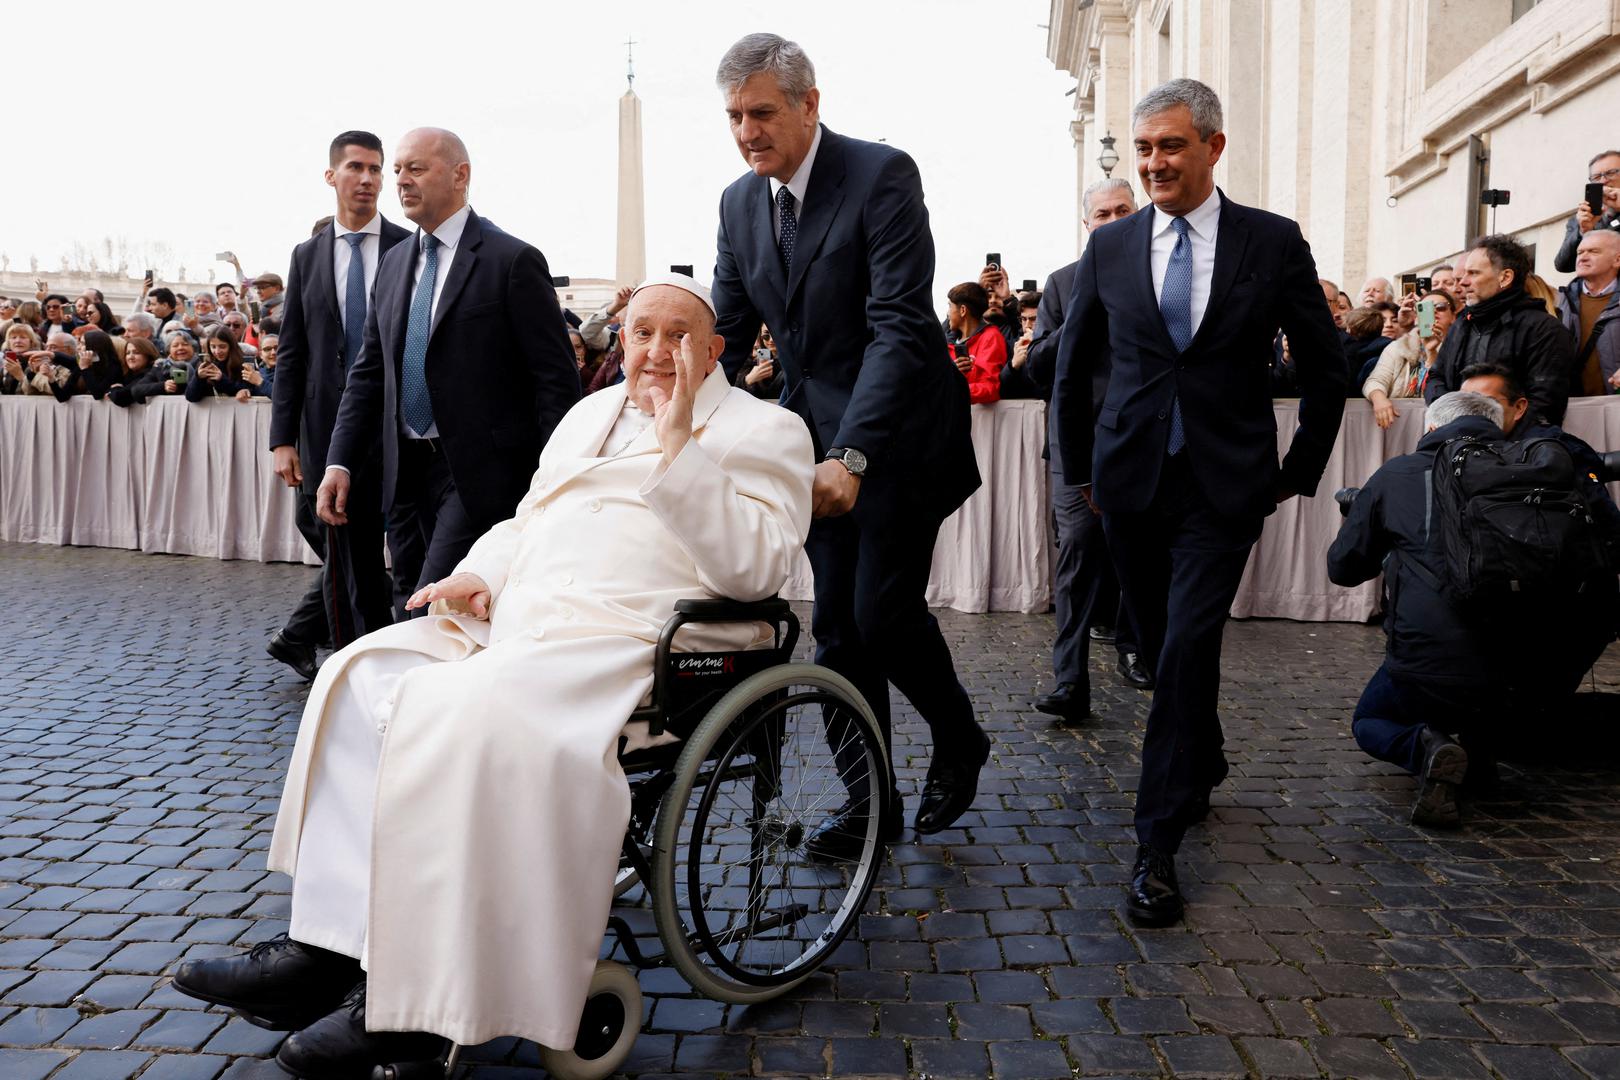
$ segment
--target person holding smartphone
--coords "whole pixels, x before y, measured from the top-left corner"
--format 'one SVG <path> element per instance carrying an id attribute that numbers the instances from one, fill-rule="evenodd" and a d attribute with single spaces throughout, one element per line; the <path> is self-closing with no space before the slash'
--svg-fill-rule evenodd
<path id="1" fill-rule="evenodd" d="M 755 341 L 755 346 L 750 358 L 739 371 L 734 384 L 759 398 L 779 401 L 786 378 L 777 364 L 775 345 L 769 328 L 762 327 Z"/>
<path id="2" fill-rule="evenodd" d="M 1586 187 L 1572 217 L 1567 221 L 1565 235 L 1554 260 L 1554 268 L 1561 273 L 1574 273 L 1576 269 L 1577 251 L 1581 238 L 1596 228 L 1620 229 L 1620 150 L 1604 150 L 1589 162 Z"/>
<path id="3" fill-rule="evenodd" d="M 1431 290 L 1414 303 L 1414 324 L 1412 329 L 1385 347 L 1373 369 L 1361 387 L 1361 393 L 1372 405 L 1374 420 L 1380 429 L 1388 429 L 1400 415 L 1394 399 L 1421 397 L 1434 361 L 1460 307 L 1458 300 L 1445 290 Z"/>
<path id="4" fill-rule="evenodd" d="M 947 320 L 952 335 L 951 360 L 968 382 L 971 404 L 986 404 L 1000 401 L 1001 373 L 1007 358 L 1005 342 L 999 330 L 983 320 L 991 300 L 986 290 L 976 282 L 965 282 L 952 288 L 947 295 L 949 306 Z"/>
<path id="5" fill-rule="evenodd" d="M 189 365 L 185 394 L 188 401 L 197 402 L 216 396 L 232 396 L 243 402 L 252 394 L 253 386 L 243 378 L 244 361 L 240 347 L 231 333 L 221 330 L 208 337 L 200 358 Z M 171 337 L 170 348 L 173 360 L 175 344 L 181 339 L 178 334 Z"/>

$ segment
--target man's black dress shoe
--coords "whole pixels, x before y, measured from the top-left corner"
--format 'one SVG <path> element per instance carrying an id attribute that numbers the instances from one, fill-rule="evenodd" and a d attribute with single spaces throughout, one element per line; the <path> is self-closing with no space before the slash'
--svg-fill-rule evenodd
<path id="1" fill-rule="evenodd" d="M 1116 638 L 1116 632 L 1114 628 L 1109 626 L 1095 625 L 1090 628 L 1088 635 L 1090 640 L 1105 643 L 1113 643 Z"/>
<path id="2" fill-rule="evenodd" d="M 283 1069 L 304 1080 L 352 1080 L 368 1078 L 374 1066 L 433 1059 L 445 1051 L 446 1040 L 434 1034 L 416 1032 L 367 1032 L 365 1025 L 366 984 L 363 980 L 355 986 L 336 1009 L 288 1038 L 278 1052 L 276 1060 Z"/>
<path id="3" fill-rule="evenodd" d="M 982 745 L 977 754 L 965 761 L 942 761 L 937 745 L 925 781 L 921 801 L 914 824 L 916 832 L 927 835 L 939 832 L 951 826 L 971 805 L 977 793 L 978 778 L 983 765 L 988 759 L 991 742 L 981 731 Z"/>
<path id="4" fill-rule="evenodd" d="M 813 859 L 828 862 L 850 861 L 858 857 L 862 849 L 867 829 L 867 818 L 851 804 L 847 803 L 816 826 L 805 841 L 805 851 Z M 880 840 L 884 843 L 892 843 L 900 839 L 903 823 L 898 795 L 893 799 L 893 809 L 880 828 Z"/>
<path id="5" fill-rule="evenodd" d="M 283 934 L 255 945 L 248 953 L 236 956 L 187 961 L 180 966 L 173 978 L 174 988 L 190 996 L 239 1011 L 254 1024 L 276 1030 L 294 1030 L 322 1017 L 333 1009 L 364 975 L 358 960 L 294 941 Z"/>
<path id="6" fill-rule="evenodd" d="M 1072 723 L 1085 719 L 1090 714 L 1089 697 L 1079 693 L 1076 684 L 1065 682 L 1059 684 L 1054 691 L 1035 700 L 1034 706 L 1038 711 L 1055 716 Z"/>
<path id="7" fill-rule="evenodd" d="M 306 680 L 312 681 L 315 677 L 318 669 L 315 645 L 295 641 L 285 636 L 284 632 L 278 630 L 267 643 L 266 650 L 271 657 L 290 667 Z"/>
<path id="8" fill-rule="evenodd" d="M 1126 908 L 1131 922 L 1138 927 L 1164 927 L 1179 921 L 1183 915 L 1184 904 L 1176 878 L 1173 856 L 1145 845 L 1140 845 L 1128 892 Z"/>
<path id="9" fill-rule="evenodd" d="M 1125 652 L 1120 654 L 1117 667 L 1118 673 L 1126 683 L 1140 690 L 1152 690 L 1155 685 L 1155 678 L 1141 662 L 1140 655 L 1134 652 Z"/>

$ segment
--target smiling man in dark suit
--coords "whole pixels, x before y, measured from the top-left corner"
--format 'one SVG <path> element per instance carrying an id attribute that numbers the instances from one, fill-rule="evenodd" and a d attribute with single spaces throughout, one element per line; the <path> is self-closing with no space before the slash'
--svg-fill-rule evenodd
<path id="1" fill-rule="evenodd" d="M 893 147 L 846 138 L 822 126 L 813 66 L 797 44 L 768 33 L 741 38 L 723 57 L 717 76 L 735 141 L 750 170 L 722 194 L 714 295 L 727 372 L 734 379 L 763 322 L 773 332 L 786 382 L 782 404 L 806 419 L 818 458 L 813 494 L 814 521 L 805 547 L 815 575 L 814 632 L 818 661 L 845 675 L 861 690 L 888 734 L 890 682 L 908 698 L 930 727 L 934 748 L 914 825 L 923 834 L 948 828 L 972 802 L 989 748 L 924 595 L 939 526 L 980 484 L 971 438 L 967 385 L 949 358 L 932 299 L 934 248 L 916 165 Z M 810 844 L 817 855 L 836 859 L 854 850 L 865 827 L 844 808 L 822 822 Z M 897 839 L 903 817 L 898 795 L 891 792 L 884 836 Z"/>
<path id="2" fill-rule="evenodd" d="M 478 217 L 467 203 L 471 166 L 462 139 L 443 129 L 421 128 L 407 133 L 396 152 L 395 175 L 404 215 L 419 227 L 410 242 L 391 249 L 378 269 L 361 355 L 349 374 L 317 499 L 318 514 L 329 524 L 343 524 L 352 490 L 351 472 L 380 440 L 382 504 L 388 516 L 395 577 L 405 594 L 448 575 L 479 536 L 512 513 L 528 486 L 542 448 L 559 419 L 580 397 L 577 367 L 545 259 L 538 250 Z"/>
<path id="3" fill-rule="evenodd" d="M 355 472 L 346 527 L 324 527 L 315 514 L 315 499 L 347 375 L 362 350 L 368 301 L 382 255 L 410 233 L 384 218 L 376 205 L 383 181 L 384 154 L 381 141 L 371 132 L 345 131 L 332 140 L 325 180 L 336 191 L 336 217 L 293 251 L 285 295 L 272 402 L 270 441 L 276 473 L 287 485 L 298 489 L 297 526 L 316 554 L 350 568 L 346 576 L 324 571 L 268 645 L 269 653 L 311 680 L 315 673 L 315 646 L 326 639 L 336 648 L 392 622 L 391 585 L 382 557 L 382 523 L 376 455 Z M 328 551 L 328 537 L 346 547 L 346 560 Z"/>
<path id="4" fill-rule="evenodd" d="M 1150 91 L 1132 110 L 1138 173 L 1152 206 L 1093 232 L 1076 273 L 1060 338 L 1054 401 L 1064 476 L 1097 505 L 1147 664 L 1158 678 L 1143 744 L 1135 817 L 1139 848 L 1127 899 L 1127 914 L 1140 925 L 1163 925 L 1179 920 L 1184 909 L 1172 859 L 1187 828 L 1208 814 L 1210 793 L 1228 774 L 1217 704 L 1222 631 L 1249 553 L 1267 515 L 1287 497 L 1313 494 L 1338 435 L 1347 378 L 1344 360 L 1308 246 L 1294 221 L 1233 203 L 1215 188 L 1213 170 L 1225 147 L 1220 101 L 1203 83 L 1181 78 Z M 1300 384 L 1299 424 L 1280 468 L 1269 378 L 1272 342 L 1280 328 L 1288 337 Z M 1094 415 L 1088 358 L 1111 349 L 1111 372 L 1102 409 Z"/>

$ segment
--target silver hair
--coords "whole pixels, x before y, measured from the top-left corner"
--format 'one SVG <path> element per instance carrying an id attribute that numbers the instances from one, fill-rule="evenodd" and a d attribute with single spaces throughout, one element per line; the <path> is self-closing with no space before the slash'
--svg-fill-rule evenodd
<path id="1" fill-rule="evenodd" d="M 763 72 L 770 73 L 790 103 L 797 106 L 816 84 L 815 70 L 807 55 L 797 43 L 769 33 L 754 33 L 743 37 L 730 47 L 722 58 L 716 73 L 716 84 L 723 93 L 730 94 L 754 75 Z"/>
<path id="2" fill-rule="evenodd" d="M 130 315 L 124 319 L 124 325 L 126 329 L 132 327 L 144 327 L 148 333 L 155 336 L 158 328 L 157 320 L 149 314 L 144 312 L 139 312 Z"/>
<path id="3" fill-rule="evenodd" d="M 62 331 L 56 331 L 49 335 L 46 344 L 48 348 L 54 349 L 58 343 L 66 345 L 69 352 L 76 351 L 79 343 L 77 339 L 72 334 Z"/>
<path id="4" fill-rule="evenodd" d="M 1488 418 L 1499 428 L 1503 425 L 1504 411 L 1499 401 L 1480 393 L 1460 390 L 1446 393 L 1428 406 L 1426 417 L 1428 430 L 1435 430 L 1466 416 L 1483 416 Z"/>
<path id="5" fill-rule="evenodd" d="M 1129 182 L 1122 178 L 1105 178 L 1088 186 L 1083 193 L 1082 199 L 1083 211 L 1088 218 L 1091 210 L 1091 201 L 1094 196 L 1115 189 L 1124 189 L 1130 197 L 1134 206 L 1135 198 Z"/>
<path id="6" fill-rule="evenodd" d="M 1168 81 L 1151 90 L 1138 101 L 1131 112 L 1133 127 L 1148 117 L 1154 116 L 1179 106 L 1188 107 L 1201 140 L 1207 142 L 1214 133 L 1223 130 L 1223 114 L 1221 102 L 1213 90 L 1198 80 L 1182 78 Z"/>
<path id="7" fill-rule="evenodd" d="M 211 291 L 203 290 L 194 294 L 192 298 L 193 302 L 206 299 L 217 304 L 216 294 Z"/>

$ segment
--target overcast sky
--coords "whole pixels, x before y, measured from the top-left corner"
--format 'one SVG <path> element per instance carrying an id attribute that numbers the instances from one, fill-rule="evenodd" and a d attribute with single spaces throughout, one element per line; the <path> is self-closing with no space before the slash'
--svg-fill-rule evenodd
<path id="1" fill-rule="evenodd" d="M 643 103 L 648 268 L 691 262 L 705 281 L 712 273 L 718 194 L 743 171 L 712 76 L 724 49 L 744 33 L 767 29 L 801 42 L 817 68 L 823 122 L 843 134 L 888 142 L 914 155 L 921 172 L 937 249 L 936 294 L 976 276 L 986 251 L 1000 251 L 1013 278 L 1040 277 L 1075 257 L 1075 157 L 1069 133 L 1072 82 L 1045 59 L 1047 0 L 1018 0 L 992 5 L 954 0 L 825 0 L 791 5 L 740 0 L 599 0 L 593 3 L 352 5 L 290 2 L 108 10 L 106 32 L 74 39 L 70 78 L 52 78 L 42 93 L 55 123 L 32 127 L 52 147 L 33 169 L 13 160 L 2 186 L 9 211 L 0 244 L 16 271 L 35 254 L 47 276 L 76 243 L 96 249 L 107 236 L 123 237 L 132 248 L 163 243 L 191 279 L 230 273 L 212 254 L 233 249 L 250 275 L 269 268 L 284 273 L 290 250 L 334 204 L 321 178 L 330 137 L 347 127 L 376 131 L 389 151 L 413 125 L 453 128 L 470 147 L 473 208 L 544 251 L 555 274 L 611 278 L 615 251 L 617 102 L 625 87 L 625 38 L 635 36 L 636 91 Z M 391 181 L 380 200 L 385 215 L 402 221 Z M 153 16 L 160 9 L 179 13 L 167 27 Z"/>

